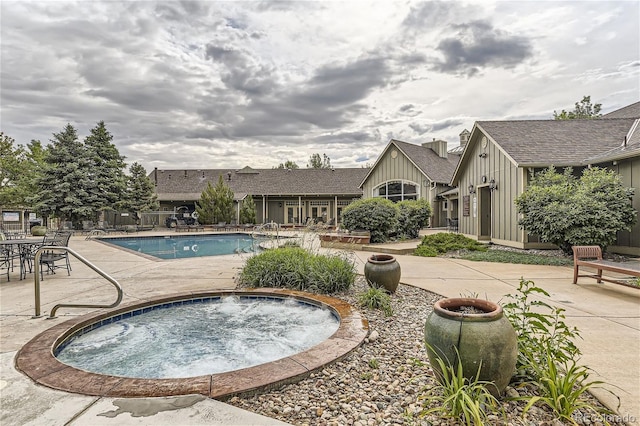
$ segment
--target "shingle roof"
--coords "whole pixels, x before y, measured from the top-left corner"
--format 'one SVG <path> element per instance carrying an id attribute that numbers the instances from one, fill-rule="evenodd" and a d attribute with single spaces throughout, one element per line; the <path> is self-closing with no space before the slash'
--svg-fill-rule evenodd
<path id="1" fill-rule="evenodd" d="M 298 196 L 311 195 L 331 195 L 362 196 L 362 189 L 357 186 L 369 170 L 368 168 L 305 169 L 252 169 L 246 167 L 240 170 L 231 172 L 231 181 L 228 178 L 229 169 L 170 170 L 154 170 L 149 176 L 152 182 L 157 182 L 156 191 L 160 200 L 186 200 L 199 199 L 201 193 L 206 187 L 208 181 L 215 187 L 220 176 L 235 194 Z"/>
<path id="2" fill-rule="evenodd" d="M 565 120 L 492 121 L 481 121 L 476 123 L 477 127 L 494 140 L 515 162 L 519 166 L 536 166 L 553 165 L 560 166 L 583 165 L 586 159 L 620 147 L 623 143 L 626 136 L 634 123 L 634 119 L 617 119 Z"/>
<path id="3" fill-rule="evenodd" d="M 620 160 L 633 157 L 640 157 L 640 118 L 634 122 L 634 124 L 629 132 L 626 143 L 620 146 L 595 156 L 586 159 L 585 162 L 589 164 L 594 164 L 611 161 Z"/>
<path id="4" fill-rule="evenodd" d="M 601 118 L 607 118 L 605 119 L 614 118 L 640 118 L 640 101 L 603 115 Z"/>
<path id="5" fill-rule="evenodd" d="M 419 169 L 431 180 L 438 183 L 449 183 L 461 155 L 454 153 L 449 153 L 447 158 L 440 157 L 437 153 L 430 148 L 405 142 L 399 141 L 394 139 L 390 142 L 395 144 L 408 158 L 412 160 Z"/>

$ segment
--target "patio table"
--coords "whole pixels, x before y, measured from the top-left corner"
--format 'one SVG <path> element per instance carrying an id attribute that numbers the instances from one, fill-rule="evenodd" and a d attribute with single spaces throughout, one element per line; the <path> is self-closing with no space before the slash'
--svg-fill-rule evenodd
<path id="1" fill-rule="evenodd" d="M 26 257 L 31 246 L 36 245 L 41 245 L 44 241 L 43 236 L 38 238 L 25 238 L 5 240 L 0 241 L 0 247 L 7 247 L 10 251 L 15 247 L 17 248 L 20 258 L 20 280 L 26 277 Z"/>

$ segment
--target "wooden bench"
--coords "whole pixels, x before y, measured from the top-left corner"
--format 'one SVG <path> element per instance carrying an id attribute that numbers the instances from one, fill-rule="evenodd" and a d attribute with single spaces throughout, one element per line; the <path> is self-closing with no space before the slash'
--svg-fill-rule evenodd
<path id="1" fill-rule="evenodd" d="M 598 283 L 605 281 L 621 284 L 640 289 L 640 287 L 626 282 L 621 279 L 608 278 L 602 276 L 602 271 L 605 270 L 613 272 L 636 277 L 640 277 L 640 262 L 633 261 L 627 262 L 618 262 L 603 260 L 600 246 L 573 246 L 574 268 L 574 273 L 573 284 L 577 284 L 578 277 L 588 277 L 596 279 Z M 579 274 L 579 265 L 596 269 L 598 273 L 584 274 Z"/>

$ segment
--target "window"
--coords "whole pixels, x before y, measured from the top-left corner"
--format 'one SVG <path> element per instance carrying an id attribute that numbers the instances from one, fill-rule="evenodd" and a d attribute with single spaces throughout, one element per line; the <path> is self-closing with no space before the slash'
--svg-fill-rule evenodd
<path id="1" fill-rule="evenodd" d="M 382 197 L 390 200 L 394 202 L 397 202 L 405 200 L 416 200 L 418 197 L 418 187 L 415 183 L 408 181 L 388 181 L 379 186 L 374 189 L 373 194 L 374 197 Z"/>

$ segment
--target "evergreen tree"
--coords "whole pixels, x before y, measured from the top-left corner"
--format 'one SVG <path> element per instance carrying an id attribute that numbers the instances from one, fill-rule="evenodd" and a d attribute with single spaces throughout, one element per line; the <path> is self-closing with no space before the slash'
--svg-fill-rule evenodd
<path id="1" fill-rule="evenodd" d="M 91 167 L 88 175 L 93 184 L 91 189 L 95 204 L 96 212 L 107 209 L 114 209 L 117 203 L 123 199 L 127 190 L 127 178 L 124 172 L 126 165 L 124 161 L 124 157 L 120 155 L 115 145 L 112 143 L 113 137 L 106 128 L 104 121 L 100 121 L 90 132 L 92 133 L 85 138 L 85 147 L 91 163 Z"/>
<path id="2" fill-rule="evenodd" d="M 143 166 L 134 161 L 129 170 L 129 175 L 127 179 L 126 197 L 124 203 L 117 203 L 118 208 L 123 208 L 134 214 L 134 216 L 138 221 L 140 212 L 157 210 L 159 206 L 155 192 L 154 185 Z"/>
<path id="3" fill-rule="evenodd" d="M 207 186 L 201 194 L 200 200 L 195 203 L 195 209 L 198 216 L 198 222 L 202 224 L 213 224 L 215 219 L 214 207 L 215 193 L 214 189 L 210 182 L 207 182 Z"/>
<path id="4" fill-rule="evenodd" d="M 220 175 L 218 182 L 214 188 L 213 192 L 214 196 L 213 200 L 214 218 L 215 222 L 223 222 L 230 223 L 234 216 L 234 212 L 233 205 L 234 195 L 230 187 L 226 184 Z"/>
<path id="5" fill-rule="evenodd" d="M 40 189 L 31 199 L 34 203 L 34 208 L 44 215 L 57 217 L 64 221 L 71 221 L 79 228 L 81 220 L 94 218 L 99 201 L 95 195 L 95 185 L 90 180 L 92 163 L 83 145 L 78 139 L 77 132 L 71 124 L 67 124 L 63 131 L 53 135 L 52 144 L 46 152 L 46 163 L 41 175 L 37 180 L 37 184 Z"/>
<path id="6" fill-rule="evenodd" d="M 248 195 L 243 201 L 242 205 L 240 209 L 240 224 L 256 224 L 256 207 L 252 196 Z"/>

